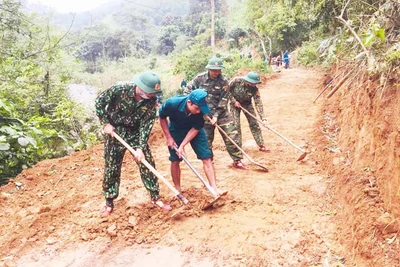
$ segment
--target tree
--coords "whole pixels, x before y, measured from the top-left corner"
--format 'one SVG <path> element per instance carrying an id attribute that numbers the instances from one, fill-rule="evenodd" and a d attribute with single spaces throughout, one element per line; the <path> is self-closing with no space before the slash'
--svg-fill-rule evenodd
<path id="1" fill-rule="evenodd" d="M 110 61 L 116 61 L 122 58 L 132 55 L 136 47 L 131 44 L 136 40 L 136 35 L 131 30 L 123 30 L 113 31 L 105 25 L 95 25 L 89 32 L 89 33 L 82 38 L 79 46 L 75 54 L 75 56 L 87 62 L 88 64 L 87 71 L 92 73 L 96 71 L 101 71 L 103 65 Z"/>
<path id="2" fill-rule="evenodd" d="M 249 0 L 247 8 L 248 19 L 256 32 L 261 36 L 269 36 L 272 40 L 275 49 L 279 51 L 285 49 L 293 48 L 301 44 L 302 41 L 308 40 L 310 35 L 311 27 L 314 23 L 315 17 L 313 13 L 314 9 L 314 2 L 300 0 L 298 1 L 287 1 L 283 0 L 279 1 L 273 1 Z"/>
<path id="3" fill-rule="evenodd" d="M 232 38 L 236 47 L 239 48 L 240 46 L 240 40 L 248 35 L 248 34 L 244 29 L 240 28 L 233 28 L 228 34 L 228 38 Z"/>
<path id="4" fill-rule="evenodd" d="M 22 12 L 20 1 L 4 0 L 0 6 L 0 40 L 1 44 L 0 53 L 0 78 L 2 85 L 0 92 L 0 180 L 5 180 L 14 176 L 23 169 L 42 159 L 66 154 L 67 147 L 78 141 L 80 125 L 78 115 L 79 108 L 69 100 L 66 85 L 72 74 L 80 67 L 69 54 L 67 50 L 69 48 L 65 41 L 68 31 L 63 34 L 55 33 L 54 29 L 39 18 Z"/>
<path id="5" fill-rule="evenodd" d="M 180 31 L 178 30 L 180 29 L 175 26 L 166 26 L 162 27 L 162 33 L 158 40 L 159 41 L 159 45 L 156 51 L 160 54 L 167 55 L 174 50 L 175 44 L 175 42 L 178 36 Z"/>
<path id="6" fill-rule="evenodd" d="M 215 1 L 213 0 L 211 0 L 211 48 L 213 52 L 213 56 L 215 56 Z"/>

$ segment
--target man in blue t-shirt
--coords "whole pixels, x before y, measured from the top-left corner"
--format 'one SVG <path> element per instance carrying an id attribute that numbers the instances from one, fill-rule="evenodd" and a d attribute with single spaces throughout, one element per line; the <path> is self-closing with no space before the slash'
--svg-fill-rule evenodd
<path id="1" fill-rule="evenodd" d="M 203 116 L 210 113 L 210 110 L 206 100 L 208 93 L 203 89 L 197 89 L 192 91 L 189 95 L 180 95 L 172 97 L 166 100 L 159 110 L 160 124 L 165 136 L 170 155 L 169 159 L 171 162 L 171 175 L 176 189 L 181 193 L 180 177 L 181 173 L 180 166 L 180 161 L 182 161 L 182 153 L 184 156 L 184 149 L 187 144 L 190 143 L 199 160 L 200 158 L 203 163 L 203 168 L 211 187 L 217 192 L 216 179 L 215 171 L 211 156 L 211 151 L 208 146 L 207 138 L 203 128 L 205 121 Z M 169 118 L 169 125 L 167 119 L 167 118 Z M 178 148 L 175 151 L 174 147 Z"/>
<path id="2" fill-rule="evenodd" d="M 289 67 L 289 58 L 290 58 L 288 50 L 285 50 L 284 54 L 283 55 L 283 61 L 285 64 L 285 69 L 288 69 Z"/>

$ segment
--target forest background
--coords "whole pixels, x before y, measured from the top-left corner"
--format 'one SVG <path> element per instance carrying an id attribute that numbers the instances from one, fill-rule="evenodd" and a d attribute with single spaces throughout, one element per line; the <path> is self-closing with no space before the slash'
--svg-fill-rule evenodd
<path id="1" fill-rule="evenodd" d="M 150 0 L 143 4 L 133 0 L 111 1 L 89 12 L 71 14 L 60 14 L 42 6 L 30 5 L 23 1 L 13 0 L 0 0 L 0 82 L 0 186 L 40 160 L 63 156 L 73 151 L 85 149 L 101 141 L 100 126 L 93 112 L 71 98 L 69 89 L 72 84 L 82 84 L 97 91 L 104 90 L 118 80 L 130 80 L 135 73 L 149 69 L 159 74 L 163 82 L 164 98 L 180 93 L 180 79 L 189 80 L 203 70 L 209 58 L 215 55 L 223 58 L 225 66 L 224 75 L 230 79 L 241 67 L 265 73 L 271 71 L 270 59 L 288 49 L 301 64 L 329 69 L 344 63 L 363 68 L 372 76 L 395 72 L 400 60 L 399 37 L 399 1 L 376 1 L 320 0 L 315 1 L 295 0 L 222 0 L 202 1 Z"/>

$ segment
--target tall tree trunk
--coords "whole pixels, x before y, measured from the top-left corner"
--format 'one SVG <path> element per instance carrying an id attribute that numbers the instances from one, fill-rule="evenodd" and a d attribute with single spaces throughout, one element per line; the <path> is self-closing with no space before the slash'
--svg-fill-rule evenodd
<path id="1" fill-rule="evenodd" d="M 213 56 L 215 56 L 216 55 L 215 50 L 215 0 L 211 0 L 211 45 Z"/>

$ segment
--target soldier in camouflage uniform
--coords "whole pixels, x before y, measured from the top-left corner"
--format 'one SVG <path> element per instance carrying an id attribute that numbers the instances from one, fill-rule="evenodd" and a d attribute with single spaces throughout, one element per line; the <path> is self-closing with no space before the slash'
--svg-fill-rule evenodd
<path id="1" fill-rule="evenodd" d="M 207 120 L 204 127 L 207 137 L 209 146 L 212 152 L 212 145 L 214 138 L 215 124 L 219 125 L 224 132 L 241 147 L 241 143 L 232 115 L 229 113 L 227 104 L 228 100 L 227 95 L 229 90 L 228 81 L 221 73 L 222 68 L 224 67 L 220 58 L 211 58 L 206 67 L 209 71 L 197 75 L 193 80 L 188 83 L 186 92 L 188 93 L 197 88 L 203 88 L 208 92 L 209 98 L 208 102 L 211 111 L 210 113 L 211 121 Z M 243 158 L 242 152 L 224 135 L 222 135 L 223 140 L 229 154 L 233 160 L 233 167 L 240 169 L 247 169 L 247 166 L 241 161 Z"/>
<path id="2" fill-rule="evenodd" d="M 258 73 L 254 72 L 249 72 L 246 76 L 242 77 L 236 77 L 231 80 L 229 84 L 230 90 L 229 98 L 230 102 L 230 108 L 234 118 L 235 123 L 237 127 L 239 133 L 240 139 L 242 139 L 241 134 L 240 118 L 241 108 L 242 107 L 248 111 L 256 117 L 255 111 L 252 103 L 252 99 L 254 99 L 255 106 L 262 121 L 265 122 L 267 120 L 264 114 L 262 100 L 261 102 L 260 93 L 256 85 L 260 83 L 259 77 Z M 257 144 L 259 146 L 259 150 L 265 152 L 270 152 L 270 150 L 265 147 L 263 138 L 262 133 L 257 120 L 252 117 L 248 114 L 244 113 L 246 117 L 250 127 L 250 129 Z"/>
<path id="3" fill-rule="evenodd" d="M 124 82 L 119 82 L 103 92 L 97 97 L 95 105 L 96 109 L 96 113 L 104 127 L 105 138 L 104 149 L 105 167 L 103 185 L 103 194 L 106 199 L 106 204 L 100 216 L 107 216 L 113 211 L 114 205 L 113 200 L 118 197 L 122 162 L 126 149 L 118 140 L 114 139 L 114 132 L 121 136 L 125 141 L 137 151 L 135 158 L 138 164 L 142 181 L 147 190 L 149 191 L 152 203 L 165 210 L 169 210 L 172 208 L 160 200 L 158 180 L 156 176 L 143 164 L 139 162 L 144 158 L 153 166 L 155 166 L 148 142 L 149 135 L 154 124 L 156 116 L 157 96 L 161 94 L 160 80 L 155 73 L 147 71 L 135 76 L 132 81 Z"/>

